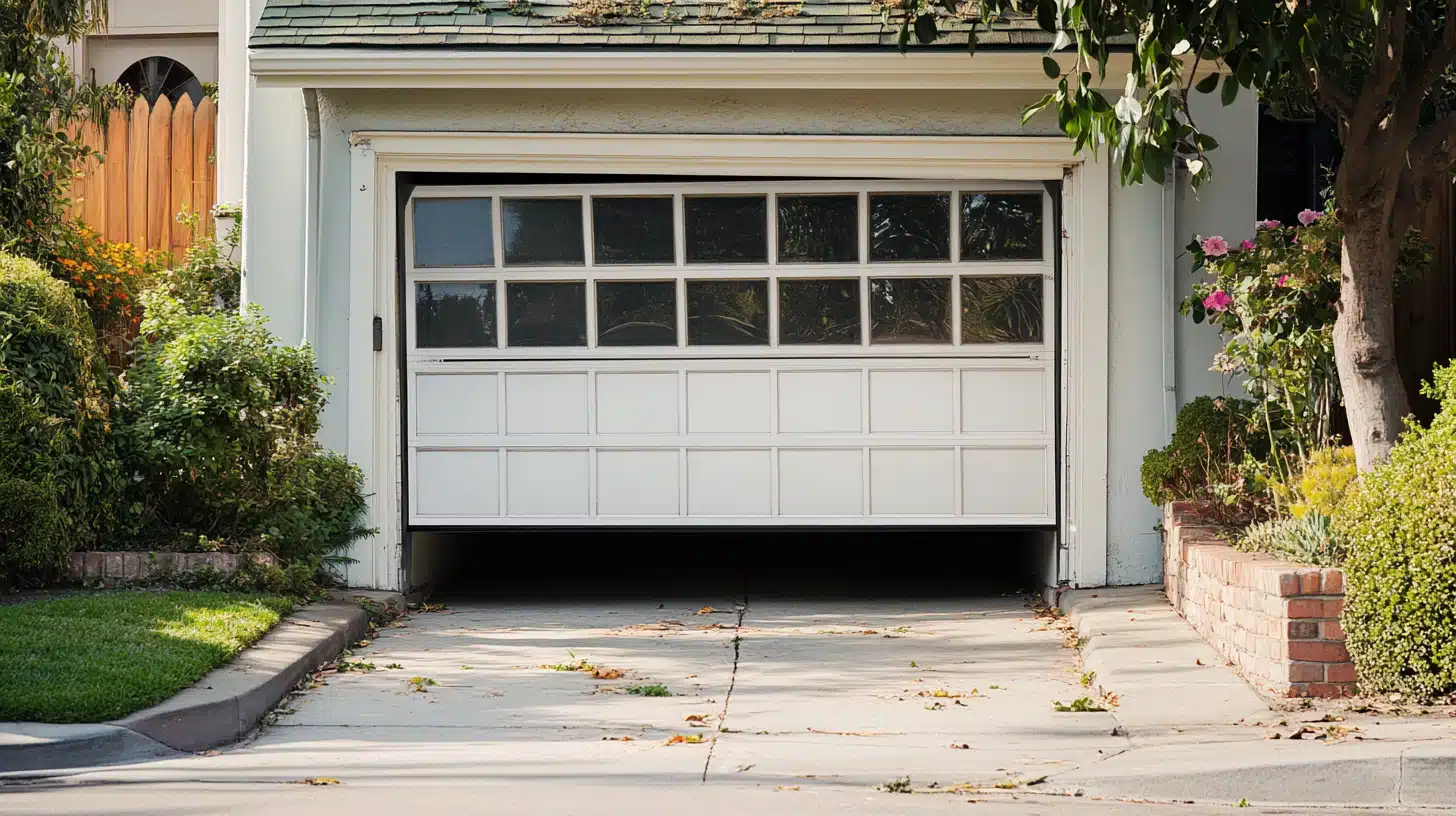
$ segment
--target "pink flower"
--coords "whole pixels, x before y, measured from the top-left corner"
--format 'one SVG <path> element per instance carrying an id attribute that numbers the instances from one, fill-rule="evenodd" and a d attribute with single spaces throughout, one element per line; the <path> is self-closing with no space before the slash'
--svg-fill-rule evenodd
<path id="1" fill-rule="evenodd" d="M 1203 239 L 1202 248 L 1205 254 L 1210 257 L 1220 257 L 1226 255 L 1229 250 L 1229 244 L 1222 236 L 1213 236 Z"/>
<path id="2" fill-rule="evenodd" d="M 1248 239 L 1244 239 L 1240 245 L 1240 250 L 1251 250 L 1255 248 L 1254 243 Z"/>
<path id="3" fill-rule="evenodd" d="M 1255 225 L 1256 230 L 1260 230 L 1277 228 L 1281 226 L 1281 221 L 1270 219 L 1257 221 Z"/>
<path id="4" fill-rule="evenodd" d="M 1286 274 L 1282 275 L 1277 279 L 1276 284 L 1279 287 L 1286 287 L 1290 276 Z"/>
<path id="5" fill-rule="evenodd" d="M 1226 292 L 1219 290 L 1215 290 L 1206 297 L 1203 301 L 1203 305 L 1209 310 L 1221 312 L 1226 311 L 1232 302 L 1231 296 Z"/>
<path id="6" fill-rule="evenodd" d="M 1320 219 L 1322 213 L 1311 209 L 1305 209 L 1298 214 L 1298 220 L 1302 226 L 1307 226 Z"/>

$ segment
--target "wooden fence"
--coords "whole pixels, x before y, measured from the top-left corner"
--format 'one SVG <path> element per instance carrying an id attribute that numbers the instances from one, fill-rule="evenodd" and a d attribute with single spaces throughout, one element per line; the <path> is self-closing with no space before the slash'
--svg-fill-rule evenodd
<path id="1" fill-rule="evenodd" d="M 72 187 L 71 216 L 84 221 L 108 240 L 169 252 L 180 258 L 193 241 L 192 230 L 175 219 L 184 210 L 200 214 L 200 229 L 210 231 L 216 187 L 215 139 L 217 108 L 209 97 L 196 106 L 185 94 L 175 108 L 165 96 L 150 106 L 140 97 L 129 111 L 113 112 L 104 129 L 94 124 L 84 125 L 79 136 L 89 145 L 104 154 L 104 160 L 87 160 Z"/>

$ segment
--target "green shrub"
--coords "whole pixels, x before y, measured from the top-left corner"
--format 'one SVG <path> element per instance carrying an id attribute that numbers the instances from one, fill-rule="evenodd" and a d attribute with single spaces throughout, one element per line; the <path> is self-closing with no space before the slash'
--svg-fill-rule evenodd
<path id="1" fill-rule="evenodd" d="M 1331 517 L 1316 510 L 1311 510 L 1298 517 L 1286 516 L 1250 525 L 1237 542 L 1238 549 L 1246 551 L 1267 553 L 1286 560 L 1325 567 L 1339 566 L 1343 562 L 1344 552 L 1334 531 Z"/>
<path id="2" fill-rule="evenodd" d="M 1291 512 L 1298 517 L 1311 510 L 1330 517 L 1359 478 L 1354 447 L 1347 446 L 1338 448 L 1326 448 L 1316 451 L 1305 465 L 1297 481 L 1297 500 L 1291 504 Z"/>
<path id="3" fill-rule="evenodd" d="M 136 486 L 136 501 L 143 506 L 143 533 L 151 539 L 191 540 L 205 535 L 238 550 L 262 547 L 314 570 L 366 531 L 359 523 L 365 509 L 362 474 L 343 459 L 320 448 L 315 440 L 326 395 L 311 348 L 279 345 L 258 311 L 201 310 L 162 291 L 145 298 L 146 317 L 123 399 L 130 463 L 143 478 Z"/>
<path id="4" fill-rule="evenodd" d="M 0 544 L 8 552 L 27 551 L 25 558 L 0 552 L 0 560 L 10 569 L 47 568 L 53 560 L 49 555 L 38 562 L 33 556 L 37 551 L 63 556 L 70 548 L 93 546 L 112 531 L 125 478 L 109 439 L 113 381 L 99 352 L 89 314 L 66 286 L 33 262 L 0 253 L 0 349 L 0 476 L 18 479 L 53 495 L 52 503 L 60 508 L 59 539 L 48 545 L 17 540 L 13 531 Z M 0 509 L 12 515 L 23 512 L 23 508 Z M 51 529 L 49 521 L 34 528 L 38 531 Z"/>
<path id="5" fill-rule="evenodd" d="M 1361 476 L 1359 487 L 1335 510 L 1335 531 L 1350 548 L 1346 564 L 1346 601 L 1343 623 L 1363 693 L 1401 692 L 1425 700 L 1456 693 L 1456 555 L 1456 361 L 1451 365 L 1436 370 L 1434 384 L 1426 384 L 1425 393 L 1441 402 L 1442 408 L 1428 429 L 1412 423 L 1393 450 L 1389 462 Z"/>
<path id="6" fill-rule="evenodd" d="M 0 474 L 0 574 L 11 571 L 27 574 L 52 574 L 60 570 L 71 550 L 63 525 L 64 519 L 57 501 L 56 493 L 49 483 L 33 481 Z"/>
<path id="7" fill-rule="evenodd" d="M 1267 434 L 1250 425 L 1249 418 L 1253 412 L 1253 404 L 1246 400 L 1200 397 L 1185 405 L 1178 413 L 1176 427 L 1170 443 L 1165 448 L 1150 450 L 1143 460 L 1141 478 L 1144 493 L 1155 505 L 1183 499 L 1220 499 L 1215 488 L 1241 483 L 1246 454 L 1257 459 L 1267 455 L 1269 446 Z"/>

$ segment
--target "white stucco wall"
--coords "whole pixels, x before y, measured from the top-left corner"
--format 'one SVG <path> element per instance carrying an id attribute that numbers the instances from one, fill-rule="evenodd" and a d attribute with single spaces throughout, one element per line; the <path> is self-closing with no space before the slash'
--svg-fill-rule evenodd
<path id="1" fill-rule="evenodd" d="M 334 394 L 345 394 L 348 358 L 348 246 L 350 166 L 349 133 L 359 130 L 457 130 L 461 131 L 997 135 L 1055 133 L 1055 122 L 1043 115 L 1022 129 L 1019 111 L 1036 95 L 1016 92 L 582 91 L 330 91 L 319 92 L 322 130 L 318 354 L 322 371 L 336 379 Z M 1253 229 L 1255 125 L 1253 103 L 1243 99 L 1232 108 L 1218 110 L 1207 128 L 1219 139 L 1218 177 L 1195 197 L 1181 187 L 1169 193 L 1156 184 L 1110 190 L 1111 337 L 1108 501 L 1109 519 L 1108 578 L 1112 584 L 1158 581 L 1162 555 L 1155 536 L 1156 511 L 1142 496 L 1137 471 L 1145 450 L 1165 443 L 1170 380 L 1180 401 L 1217 388 L 1219 382 L 1205 371 L 1212 352 L 1211 332 L 1168 317 L 1169 285 L 1188 287 L 1186 268 L 1170 283 L 1167 240 L 1181 248 L 1193 231 L 1238 235 L 1241 224 Z M 264 306 L 278 335 L 291 343 L 303 333 L 302 285 L 305 132 L 301 91 L 254 88 L 249 99 L 247 157 L 247 298 Z M 333 400 L 326 416 L 323 440 L 332 447 L 344 450 L 349 442 L 342 398 Z M 1177 374 L 1166 371 L 1170 342 Z M 1166 217 L 1172 207 L 1178 214 L 1170 232 Z"/>

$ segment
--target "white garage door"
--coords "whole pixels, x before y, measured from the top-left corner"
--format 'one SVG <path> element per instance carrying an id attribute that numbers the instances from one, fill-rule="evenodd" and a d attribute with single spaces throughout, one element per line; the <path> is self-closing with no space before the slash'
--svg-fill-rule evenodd
<path id="1" fill-rule="evenodd" d="M 1038 184 L 833 182 L 421 188 L 412 195 L 407 215 L 408 518 L 415 526 L 727 524 L 1052 524 L 1054 520 L 1053 240 L 1049 197 Z"/>

